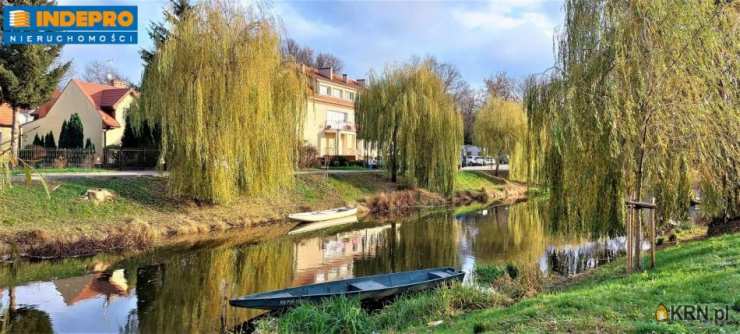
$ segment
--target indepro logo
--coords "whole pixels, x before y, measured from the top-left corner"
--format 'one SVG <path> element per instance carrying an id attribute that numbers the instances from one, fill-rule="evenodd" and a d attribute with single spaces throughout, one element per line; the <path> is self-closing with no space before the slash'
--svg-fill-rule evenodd
<path id="1" fill-rule="evenodd" d="M 138 31 L 137 6 L 5 6 L 3 13 L 3 44 L 136 44 Z"/>
<path id="2" fill-rule="evenodd" d="M 30 12 L 23 10 L 10 10 L 9 13 L 9 21 L 10 27 L 15 28 L 25 28 L 30 27 Z"/>

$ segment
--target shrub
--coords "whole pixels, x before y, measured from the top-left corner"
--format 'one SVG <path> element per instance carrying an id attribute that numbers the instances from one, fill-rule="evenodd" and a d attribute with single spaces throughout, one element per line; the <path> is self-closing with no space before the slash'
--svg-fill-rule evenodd
<path id="1" fill-rule="evenodd" d="M 507 275 L 502 275 L 491 284 L 495 290 L 515 300 L 534 295 L 538 292 L 542 291 L 543 287 L 543 278 L 541 273 L 538 268 L 529 268 L 520 272 L 518 269 L 516 269 L 516 279 L 512 279 L 508 271 L 509 268 L 516 268 L 512 265 L 507 265 Z"/>
<path id="2" fill-rule="evenodd" d="M 518 277 L 519 273 L 519 269 L 514 265 L 510 263 L 507 263 L 506 266 L 506 271 L 510 278 L 515 279 Z"/>
<path id="3" fill-rule="evenodd" d="M 437 320 L 445 315 L 447 308 L 444 301 L 438 294 L 429 292 L 424 292 L 413 295 L 405 295 L 400 297 L 394 302 L 383 309 L 374 316 L 374 326 L 379 329 L 393 329 L 400 330 L 406 327 L 414 326 L 423 324 L 429 321 Z"/>
<path id="4" fill-rule="evenodd" d="M 510 304 L 510 299 L 505 296 L 496 293 L 489 289 L 482 289 L 476 286 L 466 286 L 456 283 L 446 289 L 439 289 L 438 292 L 447 305 L 448 314 L 453 314 L 462 311 L 468 311 L 475 310 L 497 306 Z"/>
<path id="5" fill-rule="evenodd" d="M 298 168 L 304 168 L 319 167 L 320 165 L 319 157 L 319 153 L 315 146 L 307 144 L 301 146 L 299 150 L 298 161 Z"/>
<path id="6" fill-rule="evenodd" d="M 450 286 L 428 291 L 400 296 L 392 303 L 380 310 L 370 313 L 362 308 L 360 302 L 356 299 L 342 297 L 329 299 L 317 305 L 309 304 L 304 304 L 288 311 L 276 320 L 270 318 L 259 321 L 256 325 L 258 332 L 263 333 L 273 332 L 288 333 L 372 333 L 388 331 L 402 331 L 408 327 L 422 325 L 430 321 L 438 320 L 455 315 L 463 311 L 472 310 L 510 304 L 511 300 L 505 296 L 496 293 L 490 290 L 485 290 L 472 286 L 464 286 L 456 282 Z"/>
<path id="7" fill-rule="evenodd" d="M 44 137 L 43 146 L 46 148 L 56 149 L 56 142 L 52 131 L 51 131 Z"/>
<path id="8" fill-rule="evenodd" d="M 372 329 L 368 313 L 363 310 L 358 299 L 354 298 L 332 298 L 318 305 L 306 304 L 301 305 L 290 311 L 278 321 L 278 331 L 282 333 L 371 333 Z"/>
<path id="9" fill-rule="evenodd" d="M 405 176 L 400 176 L 398 180 L 398 189 L 401 190 L 413 190 L 417 188 L 418 187 L 418 183 L 416 178 Z"/>
<path id="10" fill-rule="evenodd" d="M 518 282 L 521 288 L 522 295 L 517 297 L 530 297 L 535 295 L 543 290 L 543 278 L 541 272 L 538 268 L 534 268 L 529 270 L 524 270 L 519 277 Z"/>
<path id="11" fill-rule="evenodd" d="M 365 162 L 361 160 L 351 160 L 353 161 L 349 161 L 349 166 L 352 167 L 365 167 Z"/>
<path id="12" fill-rule="evenodd" d="M 335 167 L 344 167 L 349 166 L 349 161 L 346 157 L 342 156 L 336 156 L 331 158 L 330 159 L 330 166 Z"/>
<path id="13" fill-rule="evenodd" d="M 679 223 L 678 228 L 679 230 L 684 231 L 692 229 L 694 225 L 692 221 L 690 220 L 684 220 Z"/>
<path id="14" fill-rule="evenodd" d="M 488 285 L 492 283 L 502 275 L 506 272 L 504 269 L 498 266 L 494 265 L 476 265 L 474 272 L 477 282 L 481 284 Z"/>

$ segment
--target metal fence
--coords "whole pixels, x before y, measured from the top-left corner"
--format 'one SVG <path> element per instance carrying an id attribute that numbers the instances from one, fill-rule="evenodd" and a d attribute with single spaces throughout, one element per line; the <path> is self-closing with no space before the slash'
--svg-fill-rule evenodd
<path id="1" fill-rule="evenodd" d="M 103 166 L 106 168 L 125 169 L 129 170 L 136 169 L 151 169 L 156 167 L 160 156 L 160 151 L 155 149 L 114 148 L 105 148 L 104 153 Z"/>
<path id="2" fill-rule="evenodd" d="M 94 149 L 67 149 L 47 148 L 36 146 L 36 147 L 23 149 L 19 151 L 19 158 L 35 168 L 94 168 L 98 167 L 118 169 L 151 169 L 157 166 L 159 155 L 159 150 L 153 149 L 119 148 L 104 148 L 102 157 L 98 155 Z"/>
<path id="3" fill-rule="evenodd" d="M 67 149 L 47 148 L 36 146 L 36 147 L 19 150 L 18 157 L 35 168 L 92 168 L 99 163 L 96 158 L 94 149 Z"/>

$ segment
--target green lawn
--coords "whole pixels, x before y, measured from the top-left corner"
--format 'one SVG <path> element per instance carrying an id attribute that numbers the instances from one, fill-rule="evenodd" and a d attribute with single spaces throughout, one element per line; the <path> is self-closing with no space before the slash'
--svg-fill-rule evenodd
<path id="1" fill-rule="evenodd" d="M 503 182 L 483 172 L 477 171 L 460 171 L 456 176 L 455 191 L 464 190 L 469 190 L 474 189 L 478 190 L 482 188 L 485 188 L 489 190 L 498 189 L 503 189 Z"/>
<path id="2" fill-rule="evenodd" d="M 110 170 L 98 168 L 77 168 L 72 167 L 68 168 L 43 168 L 33 169 L 32 174 L 46 174 L 69 173 L 97 173 L 110 171 Z M 14 175 L 22 175 L 25 173 L 23 169 L 16 169 L 11 173 Z"/>
<path id="3" fill-rule="evenodd" d="M 47 228 L 55 225 L 76 226 L 81 227 L 92 221 L 102 224 L 120 220 L 123 217 L 135 216 L 150 211 L 161 211 L 170 208 L 164 198 L 163 180 L 147 177 L 139 178 L 79 178 L 50 183 L 48 187 L 52 190 L 49 198 L 46 194 L 44 188 L 36 181 L 30 188 L 22 184 L 17 184 L 12 188 L 0 194 L 0 229 L 7 231 L 20 230 L 30 228 Z M 96 206 L 90 202 L 81 199 L 86 190 L 92 188 L 103 188 L 110 189 L 118 195 L 116 200 Z"/>
<path id="4" fill-rule="evenodd" d="M 721 325 L 696 321 L 657 322 L 654 317 L 656 309 L 661 302 L 668 306 L 678 304 L 710 304 L 711 308 L 729 306 L 735 320 L 740 320 L 738 313 L 740 306 L 740 234 L 725 236 L 687 243 L 660 251 L 657 255 L 657 270 L 626 276 L 623 272 L 624 261 L 620 260 L 596 270 L 584 280 L 566 288 L 562 291 L 543 294 L 520 302 L 508 308 L 492 309 L 470 313 L 436 328 L 441 333 L 470 333 L 476 331 L 511 333 L 516 332 L 539 333 L 568 332 L 657 332 L 688 333 L 692 332 L 737 333 L 740 329 L 737 323 Z"/>

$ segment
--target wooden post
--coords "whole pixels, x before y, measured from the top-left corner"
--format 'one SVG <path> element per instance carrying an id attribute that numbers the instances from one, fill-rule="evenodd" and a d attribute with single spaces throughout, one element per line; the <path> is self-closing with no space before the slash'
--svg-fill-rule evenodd
<path id="1" fill-rule="evenodd" d="M 632 236 L 631 232 L 632 218 L 632 210 L 631 205 L 627 204 L 627 220 L 625 226 L 626 253 L 626 271 L 629 275 L 632 271 L 633 266 L 632 263 Z"/>
<path id="2" fill-rule="evenodd" d="M 11 160 L 10 158 L 10 167 L 13 168 L 17 166 L 17 162 L 19 150 L 19 134 L 20 130 L 19 123 L 17 117 L 17 109 L 14 105 L 12 108 L 11 126 L 10 147 Z"/>
<path id="3" fill-rule="evenodd" d="M 636 267 L 638 271 L 642 271 L 641 245 L 642 245 L 643 224 L 642 223 L 642 212 L 641 208 L 636 210 L 637 215 L 636 224 L 637 222 L 637 227 L 635 231 L 635 253 Z"/>
<path id="4" fill-rule="evenodd" d="M 650 268 L 654 270 L 656 263 L 656 214 L 657 208 L 651 208 L 650 236 L 651 242 L 651 257 Z M 656 204 L 656 200 L 653 196 L 651 202 L 654 206 Z"/>

